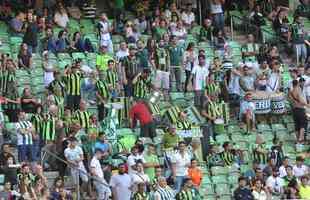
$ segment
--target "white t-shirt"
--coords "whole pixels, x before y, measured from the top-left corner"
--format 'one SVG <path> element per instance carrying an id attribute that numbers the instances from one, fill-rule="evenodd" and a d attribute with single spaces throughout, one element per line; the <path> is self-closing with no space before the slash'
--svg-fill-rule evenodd
<path id="1" fill-rule="evenodd" d="M 285 166 L 282 165 L 279 167 L 279 171 L 280 175 L 278 175 L 282 178 L 286 176 L 287 176 L 287 174 Z"/>
<path id="2" fill-rule="evenodd" d="M 300 177 L 308 173 L 309 172 L 309 168 L 305 165 L 300 166 L 302 167 L 297 167 L 297 165 L 294 165 L 293 168 L 293 172 L 296 177 Z"/>
<path id="3" fill-rule="evenodd" d="M 99 22 L 100 38 L 102 40 L 110 40 L 111 38 L 109 31 L 108 33 L 109 29 L 109 24 L 110 23 L 101 21 Z"/>
<path id="4" fill-rule="evenodd" d="M 32 128 L 32 123 L 29 121 L 22 121 L 17 123 L 16 122 L 17 136 L 17 145 L 23 145 L 23 144 L 27 145 L 32 144 L 32 135 L 28 130 Z M 27 132 L 23 134 L 22 131 L 26 131 Z M 25 139 L 25 144 L 24 142 Z"/>
<path id="5" fill-rule="evenodd" d="M 184 154 L 184 156 L 183 156 L 178 152 L 172 156 L 171 162 L 175 164 L 176 164 L 176 176 L 186 176 L 188 175 L 188 171 L 187 170 L 190 163 L 191 159 L 190 155 L 186 152 Z"/>
<path id="6" fill-rule="evenodd" d="M 229 94 L 236 94 L 240 95 L 240 87 L 239 82 L 240 76 L 233 74 L 232 73 L 231 79 L 229 83 L 228 90 L 229 88 Z"/>
<path id="7" fill-rule="evenodd" d="M 58 25 L 63 28 L 64 28 L 68 25 L 67 24 L 69 21 L 68 15 L 65 13 L 66 14 L 61 14 L 57 12 L 56 11 L 54 18 L 54 20 L 57 24 Z"/>
<path id="8" fill-rule="evenodd" d="M 83 155 L 83 151 L 81 147 L 77 146 L 76 147 L 72 149 L 72 148 L 67 147 L 64 152 L 64 154 L 67 160 L 71 161 L 75 161 L 81 159 L 81 155 Z"/>
<path id="9" fill-rule="evenodd" d="M 183 12 L 181 17 L 183 21 L 187 24 L 192 24 L 195 20 L 195 16 L 193 12 L 189 13 L 189 14 L 185 12 Z"/>
<path id="10" fill-rule="evenodd" d="M 209 74 L 208 65 L 203 66 L 203 67 L 199 65 L 194 65 L 192 72 L 192 74 L 194 77 L 194 90 L 203 90 L 205 88 L 206 84 L 206 78 L 207 78 Z"/>
<path id="11" fill-rule="evenodd" d="M 266 186 L 272 188 L 272 190 L 276 191 L 278 192 L 283 191 L 284 181 L 282 178 L 278 177 L 269 176 L 266 181 Z"/>
<path id="12" fill-rule="evenodd" d="M 141 160 L 144 164 L 145 162 L 143 155 L 137 154 L 136 156 L 132 154 L 128 157 L 127 161 L 128 167 L 128 174 L 132 175 L 131 174 L 135 171 L 132 168 L 132 166 L 134 166 L 138 160 Z"/>
<path id="13" fill-rule="evenodd" d="M 277 90 L 279 86 L 280 82 L 280 78 L 279 74 L 275 73 L 271 73 L 268 80 L 268 85 L 267 90 L 271 92 L 273 92 Z"/>
<path id="14" fill-rule="evenodd" d="M 116 56 L 117 60 L 119 61 L 124 58 L 128 56 L 129 54 L 128 50 L 126 49 L 125 51 L 121 50 L 117 51 Z"/>
<path id="15" fill-rule="evenodd" d="M 118 174 L 116 175 L 114 175 L 111 177 L 110 184 L 111 187 L 116 189 L 117 198 L 115 199 L 120 200 L 130 200 L 131 196 L 131 190 L 128 188 L 130 188 L 132 184 L 132 180 L 130 176 L 127 174 L 122 174 L 124 175 Z"/>
<path id="16" fill-rule="evenodd" d="M 252 193 L 254 197 L 255 200 L 267 200 L 267 195 L 265 191 L 261 190 L 261 192 L 255 191 L 255 189 Z"/>
<path id="17" fill-rule="evenodd" d="M 94 170 L 96 174 L 96 176 L 102 179 L 104 178 L 104 174 L 99 160 L 94 156 L 91 161 L 90 164 L 90 168 L 94 168 Z"/>

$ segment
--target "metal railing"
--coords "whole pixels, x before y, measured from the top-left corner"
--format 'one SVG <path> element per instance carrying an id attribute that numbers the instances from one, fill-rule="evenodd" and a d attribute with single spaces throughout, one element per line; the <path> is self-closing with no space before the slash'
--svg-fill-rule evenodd
<path id="1" fill-rule="evenodd" d="M 89 180 L 94 180 L 99 183 L 103 184 L 104 186 L 109 188 L 110 186 L 108 184 L 97 177 L 93 176 L 89 173 L 86 172 L 82 170 L 78 167 L 76 167 L 72 166 L 69 162 L 63 159 L 45 147 L 43 148 L 42 149 L 42 157 L 41 159 L 42 167 L 46 156 L 48 155 L 65 164 L 71 169 L 74 169 L 79 171 L 79 173 L 80 173 L 87 176 Z M 80 194 L 79 177 L 77 179 L 77 186 L 76 191 L 77 195 L 77 200 L 81 200 Z"/>

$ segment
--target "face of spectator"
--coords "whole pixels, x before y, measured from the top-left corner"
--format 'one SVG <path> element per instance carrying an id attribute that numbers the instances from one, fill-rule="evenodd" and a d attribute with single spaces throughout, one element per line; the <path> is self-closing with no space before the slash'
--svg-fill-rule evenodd
<path id="1" fill-rule="evenodd" d="M 205 64 L 205 58 L 201 57 L 199 57 L 199 64 L 200 66 L 204 66 Z"/>
<path id="2" fill-rule="evenodd" d="M 257 169 L 256 172 L 256 177 L 259 178 L 263 178 L 263 171 L 261 169 Z"/>
<path id="3" fill-rule="evenodd" d="M 154 146 L 148 146 L 148 150 L 150 153 L 151 154 L 156 154 L 156 150 Z"/>
<path id="4" fill-rule="evenodd" d="M 248 41 L 249 43 L 253 43 L 254 41 L 254 36 L 251 34 L 249 34 L 248 37 Z"/>
<path id="5" fill-rule="evenodd" d="M 258 180 L 255 182 L 255 186 L 259 191 L 262 187 L 262 185 L 260 180 Z"/>
<path id="6" fill-rule="evenodd" d="M 108 67 L 110 69 L 114 69 L 115 63 L 113 62 L 109 62 Z"/>
<path id="7" fill-rule="evenodd" d="M 134 57 L 136 53 L 136 50 L 134 49 L 130 49 L 129 51 L 129 55 L 132 57 Z"/>
<path id="8" fill-rule="evenodd" d="M 178 42 L 176 37 L 173 37 L 171 41 L 172 45 L 177 45 L 177 41 Z"/>
<path id="9" fill-rule="evenodd" d="M 25 96 L 27 97 L 31 96 L 31 93 L 29 88 L 25 88 L 24 93 Z"/>
<path id="10" fill-rule="evenodd" d="M 3 153 L 10 153 L 10 146 L 8 144 L 4 144 L 6 145 L 3 145 Z"/>
<path id="11" fill-rule="evenodd" d="M 21 48 L 23 51 L 27 51 L 28 47 L 26 43 L 23 43 L 21 47 Z"/>
<path id="12" fill-rule="evenodd" d="M 171 127 L 170 129 L 169 127 L 169 133 L 172 135 L 176 135 L 176 128 L 175 127 Z"/>
<path id="13" fill-rule="evenodd" d="M 14 160 L 13 157 L 8 157 L 7 161 L 7 165 L 11 165 L 14 164 Z"/>
<path id="14" fill-rule="evenodd" d="M 10 182 L 6 182 L 4 186 L 4 190 L 6 191 L 10 191 L 11 190 L 11 186 L 12 186 Z"/>
<path id="15" fill-rule="evenodd" d="M 137 43 L 138 50 L 139 49 L 143 49 L 144 47 L 144 46 L 143 42 L 139 40 Z"/>
<path id="16" fill-rule="evenodd" d="M 160 21 L 160 26 L 161 28 L 165 28 L 166 24 L 167 23 L 163 20 Z"/>
<path id="17" fill-rule="evenodd" d="M 289 176 L 293 176 L 293 172 L 291 167 L 287 167 L 286 170 L 287 175 Z"/>
<path id="18" fill-rule="evenodd" d="M 58 179 L 55 184 L 56 187 L 58 188 L 62 187 L 63 183 L 64 182 L 60 179 Z"/>
<path id="19" fill-rule="evenodd" d="M 120 45 L 120 49 L 123 51 L 125 51 L 127 48 L 127 44 L 124 42 L 123 41 Z"/>
<path id="20" fill-rule="evenodd" d="M 135 146 L 132 150 L 132 154 L 135 155 L 137 155 L 139 151 L 140 150 L 136 147 Z"/>
<path id="21" fill-rule="evenodd" d="M 163 178 L 161 179 L 160 179 L 158 183 L 160 187 L 165 188 L 167 185 L 167 183 L 165 179 Z"/>
<path id="22" fill-rule="evenodd" d="M 239 181 L 239 185 L 242 189 L 243 188 L 245 187 L 247 183 L 246 184 L 246 180 L 243 179 Z"/>
<path id="23" fill-rule="evenodd" d="M 179 144 L 179 150 L 180 152 L 184 152 L 186 147 L 187 146 L 183 143 Z"/>
<path id="24" fill-rule="evenodd" d="M 137 163 L 139 164 L 136 164 L 136 167 L 137 171 L 141 173 L 142 171 L 143 173 L 143 165 L 141 163 Z"/>
<path id="25" fill-rule="evenodd" d="M 302 177 L 301 181 L 302 185 L 305 185 L 303 186 L 308 185 L 308 178 L 306 177 Z"/>
<path id="26" fill-rule="evenodd" d="M 165 42 L 169 42 L 170 38 L 169 34 L 164 34 L 163 37 L 163 41 Z"/>
<path id="27" fill-rule="evenodd" d="M 192 160 L 191 162 L 191 166 L 192 168 L 196 168 L 198 163 L 197 160 Z"/>
<path id="28" fill-rule="evenodd" d="M 170 7 L 170 10 L 173 12 L 177 11 L 177 7 L 175 3 L 172 3 Z"/>
<path id="29" fill-rule="evenodd" d="M 23 167 L 22 170 L 24 174 L 29 174 L 30 172 L 30 167 L 27 165 Z"/>
<path id="30" fill-rule="evenodd" d="M 120 165 L 118 169 L 119 170 L 119 174 L 124 174 L 126 170 L 125 167 L 125 165 Z"/>
<path id="31" fill-rule="evenodd" d="M 162 174 L 162 169 L 160 168 L 155 168 L 155 177 L 160 177 Z"/>
<path id="32" fill-rule="evenodd" d="M 80 110 L 86 110 L 86 102 L 85 101 L 81 101 L 80 104 Z"/>
<path id="33" fill-rule="evenodd" d="M 26 113 L 22 111 L 22 112 L 19 113 L 19 120 L 21 121 L 25 119 L 26 117 Z"/>
<path id="34" fill-rule="evenodd" d="M 279 175 L 279 171 L 275 170 L 274 169 L 272 173 L 274 177 L 277 177 Z"/>
<path id="35" fill-rule="evenodd" d="M 177 27 L 178 29 L 182 29 L 183 27 L 183 23 L 180 19 L 177 23 Z"/>
<path id="36" fill-rule="evenodd" d="M 107 18 L 106 14 L 101 14 L 100 18 L 102 21 L 106 21 L 107 19 Z"/>

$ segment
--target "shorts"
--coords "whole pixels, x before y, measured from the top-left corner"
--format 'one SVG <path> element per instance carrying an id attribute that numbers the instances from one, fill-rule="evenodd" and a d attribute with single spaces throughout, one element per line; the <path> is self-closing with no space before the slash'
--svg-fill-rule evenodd
<path id="1" fill-rule="evenodd" d="M 78 169 L 74 168 L 71 168 L 71 175 L 73 179 L 73 182 L 76 186 L 79 182 L 79 178 L 81 178 L 83 182 L 88 182 L 88 179 L 87 172 L 83 163 L 81 162 L 80 161 Z"/>
<path id="2" fill-rule="evenodd" d="M 168 72 L 157 70 L 156 73 L 154 84 L 155 88 L 160 89 L 162 88 L 165 89 L 169 90 L 170 86 L 170 73 Z"/>
<path id="3" fill-rule="evenodd" d="M 293 117 L 295 126 L 295 130 L 298 131 L 303 128 L 306 130 L 308 125 L 307 118 L 305 113 L 305 109 L 303 108 L 293 108 Z"/>

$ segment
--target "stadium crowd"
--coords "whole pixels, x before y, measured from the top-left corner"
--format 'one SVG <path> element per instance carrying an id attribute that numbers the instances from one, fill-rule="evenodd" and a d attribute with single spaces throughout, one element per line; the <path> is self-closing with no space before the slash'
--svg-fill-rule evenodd
<path id="1" fill-rule="evenodd" d="M 295 9 L 286 7 L 273 0 L 241 0 L 237 1 L 207 0 L 207 10 L 201 15 L 197 1 L 129 0 L 108 1 L 110 10 L 105 12 L 98 11 L 95 0 L 45 0 L 42 7 L 38 7 L 35 0 L 1 0 L 0 5 L 0 104 L 0 143 L 2 147 L 0 154 L 0 200 L 22 199 L 27 200 L 69 200 L 73 199 L 124 200 L 227 200 L 310 199 L 310 145 L 307 130 L 310 117 L 310 0 L 300 0 Z"/>

